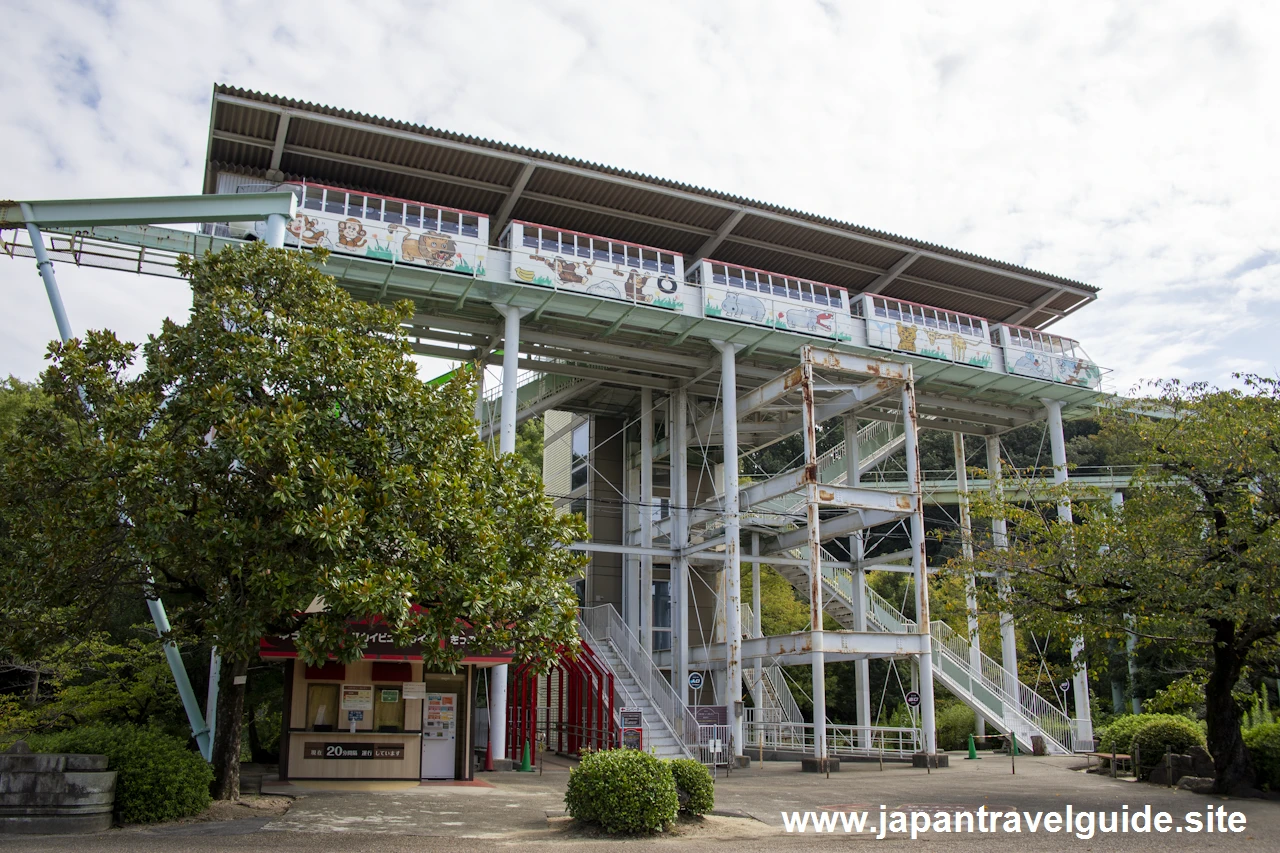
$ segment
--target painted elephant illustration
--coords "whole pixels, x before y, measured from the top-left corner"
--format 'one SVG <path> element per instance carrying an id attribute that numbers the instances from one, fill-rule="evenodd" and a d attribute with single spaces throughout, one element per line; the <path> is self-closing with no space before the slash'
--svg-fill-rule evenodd
<path id="1" fill-rule="evenodd" d="M 765 322 L 766 312 L 765 304 L 758 298 L 738 293 L 729 293 L 721 303 L 721 309 L 725 317 L 739 318 L 752 322 L 761 323 Z"/>

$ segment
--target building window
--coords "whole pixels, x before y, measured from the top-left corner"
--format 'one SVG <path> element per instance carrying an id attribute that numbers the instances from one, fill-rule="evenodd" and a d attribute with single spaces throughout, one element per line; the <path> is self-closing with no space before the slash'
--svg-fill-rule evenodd
<path id="1" fill-rule="evenodd" d="M 398 732 L 404 730 L 404 701 L 400 684 L 375 686 L 374 693 L 374 730 L 380 732 Z"/>
<path id="2" fill-rule="evenodd" d="M 589 473 L 590 427 L 589 422 L 584 422 L 573 429 L 571 444 L 571 491 L 584 487 L 588 484 Z"/>
<path id="3" fill-rule="evenodd" d="M 307 706 L 306 729 L 310 731 L 334 731 L 337 723 L 339 700 L 339 684 L 307 684 Z"/>
<path id="4" fill-rule="evenodd" d="M 652 651 L 659 651 L 669 650 L 671 646 L 671 614 L 670 581 L 654 581 L 652 585 Z"/>

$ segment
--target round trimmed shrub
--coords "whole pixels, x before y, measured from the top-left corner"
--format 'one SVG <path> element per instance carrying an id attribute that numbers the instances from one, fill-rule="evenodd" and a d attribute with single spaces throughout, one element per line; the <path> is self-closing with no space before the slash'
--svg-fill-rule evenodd
<path id="1" fill-rule="evenodd" d="M 211 800 L 209 788 L 213 778 L 213 770 L 200 755 L 187 749 L 184 740 L 154 730 L 129 726 L 93 725 L 56 733 L 30 736 L 28 743 L 34 751 L 48 753 L 102 754 L 108 757 L 108 769 L 117 770 L 115 809 L 122 823 L 145 823 L 171 820 L 198 813 L 209 807 Z"/>
<path id="2" fill-rule="evenodd" d="M 702 815 L 714 808 L 714 783 L 707 767 L 694 759 L 673 759 L 668 762 L 676 787 L 680 812 L 692 815 Z"/>
<path id="3" fill-rule="evenodd" d="M 1198 724 L 1186 718 L 1172 715 L 1159 715 L 1164 718 L 1149 720 L 1142 724 L 1133 735 L 1131 744 L 1140 750 L 1142 768 L 1154 768 L 1170 749 L 1175 754 L 1181 754 L 1191 747 L 1205 745 L 1205 736 Z"/>
<path id="4" fill-rule="evenodd" d="M 580 821 L 598 824 L 605 832 L 630 834 L 658 832 L 675 821 L 680 806 L 671 767 L 667 763 L 645 752 L 627 748 L 585 753 L 578 767 L 571 770 L 565 801 L 569 815 Z"/>
<path id="5" fill-rule="evenodd" d="M 1280 722 L 1256 726 L 1243 732 L 1243 739 L 1256 773 L 1257 784 L 1273 792 L 1280 791 Z"/>

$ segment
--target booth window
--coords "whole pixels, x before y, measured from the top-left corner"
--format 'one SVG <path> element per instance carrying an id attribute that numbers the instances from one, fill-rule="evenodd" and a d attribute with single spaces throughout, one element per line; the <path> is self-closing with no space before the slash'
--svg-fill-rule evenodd
<path id="1" fill-rule="evenodd" d="M 380 732 L 399 732 L 404 730 L 405 702 L 401 688 L 401 684 L 377 685 L 374 690 L 374 730 Z"/>
<path id="2" fill-rule="evenodd" d="M 340 684 L 307 684 L 307 706 L 306 729 L 310 731 L 334 731 L 338 716 Z"/>

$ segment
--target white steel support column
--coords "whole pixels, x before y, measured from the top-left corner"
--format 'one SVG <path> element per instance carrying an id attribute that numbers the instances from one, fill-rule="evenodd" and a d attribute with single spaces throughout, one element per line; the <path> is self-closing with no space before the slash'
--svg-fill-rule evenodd
<path id="1" fill-rule="evenodd" d="M 999 615 L 1001 638 L 1001 660 L 1005 678 L 1005 689 L 1009 696 L 1018 696 L 1018 671 L 1016 630 L 1012 613 L 1002 609 Z M 1002 487 L 1002 465 L 1000 455 L 1000 442 L 998 436 L 986 436 L 987 464 L 993 496 L 998 500 Z M 994 550 L 1004 550 L 1008 549 L 1007 521 L 1002 517 L 992 519 L 992 538 Z M 998 573 L 1001 601 L 1007 601 L 1009 587 L 1006 573 L 1002 571 Z"/>
<path id="2" fill-rule="evenodd" d="M 827 756 L 825 682 L 825 658 L 823 646 L 822 556 L 819 505 L 810 493 L 806 502 L 807 548 L 809 564 L 811 633 L 811 662 L 814 739 L 814 757 L 821 760 Z M 818 471 L 816 427 L 816 416 L 813 394 L 814 385 L 812 363 L 806 359 L 802 364 L 801 388 L 802 397 L 803 442 L 805 465 L 809 470 Z"/>
<path id="3" fill-rule="evenodd" d="M 640 500 L 639 516 L 640 514 L 641 545 L 647 549 L 653 546 L 653 456 L 654 432 L 653 390 L 649 388 L 641 388 L 641 418 L 640 441 L 641 445 Z M 652 654 L 653 596 L 653 557 L 649 553 L 640 557 L 640 571 L 638 597 L 639 635 L 641 646 L 647 653 Z"/>
<path id="4" fill-rule="evenodd" d="M 672 646 L 672 679 L 678 695 L 687 703 L 688 697 L 688 623 L 690 593 L 689 586 L 688 560 L 684 553 L 687 542 L 689 494 L 687 478 L 687 429 L 688 401 L 686 388 L 678 387 L 671 396 L 669 439 L 670 449 L 671 514 L 671 547 L 677 552 L 671 563 Z"/>
<path id="5" fill-rule="evenodd" d="M 917 624 L 919 633 L 929 636 L 930 622 L 928 575 L 925 551 L 926 543 L 925 538 L 921 473 L 917 430 L 918 420 L 913 384 L 906 384 L 902 391 L 902 403 L 907 479 L 916 507 L 910 518 L 912 566 L 915 577 L 917 597 Z M 936 734 L 932 654 L 930 644 L 926 644 L 919 658 L 921 724 L 925 754 L 936 753 Z"/>
<path id="6" fill-rule="evenodd" d="M 734 754 L 743 755 L 742 718 L 737 712 L 742 700 L 742 683 L 740 591 L 740 527 L 738 473 L 736 356 L 737 347 L 729 343 L 713 342 L 722 353 L 721 391 L 723 424 L 723 477 L 725 552 L 724 571 L 726 643 L 726 692 L 723 700 L 729 711 Z"/>
<path id="7" fill-rule="evenodd" d="M 1074 671 L 1072 679 L 1076 714 L 1074 735 L 1077 743 L 1088 749 L 1092 749 L 1093 730 L 1092 726 L 1088 674 L 1084 658 L 1084 640 L 1078 635 L 1072 639 L 1071 655 Z M 1048 417 L 1048 424 L 1055 485 L 1065 484 L 1068 479 L 1061 401 L 1042 398 Z M 1060 522 L 1070 524 L 1074 521 L 1069 499 L 1063 498 L 1058 505 L 1058 517 Z"/>
<path id="8" fill-rule="evenodd" d="M 290 219 L 282 214 L 273 213 L 267 216 L 265 230 L 265 241 L 270 248 L 283 248 L 287 224 Z"/>
<path id="9" fill-rule="evenodd" d="M 503 305 L 494 305 L 505 319 L 503 347 L 503 375 L 499 451 L 504 454 L 515 452 L 520 319 L 529 310 Z M 508 669 L 506 665 L 494 666 L 490 675 L 489 716 L 489 736 L 492 756 L 496 759 L 506 758 L 506 717 Z"/>
<path id="10" fill-rule="evenodd" d="M 953 435 L 953 447 L 956 471 L 962 556 L 967 560 L 972 560 L 973 555 L 971 518 L 968 494 L 967 461 L 963 434 L 956 431 Z M 966 602 L 968 637 L 970 645 L 970 667 L 974 673 L 981 673 L 981 656 L 975 573 L 970 572 L 966 578 Z M 980 714 L 976 714 L 976 734 L 985 735 L 985 718 Z"/>
<path id="11" fill-rule="evenodd" d="M 865 555 L 865 543 L 863 530 L 859 530 L 849 537 L 850 560 L 856 567 L 853 571 L 853 590 L 854 631 L 864 632 L 868 630 L 867 615 L 866 572 L 859 566 Z M 872 748 L 871 725 L 871 697 L 868 659 L 855 660 L 855 696 L 857 725 L 861 727 L 858 731 L 859 748 L 868 749 Z M 857 416 L 845 415 L 844 428 L 847 466 L 846 483 L 854 489 L 860 485 L 860 451 Z"/>
<path id="12" fill-rule="evenodd" d="M 751 637 L 762 637 L 761 591 L 761 564 L 757 561 L 752 561 L 752 616 Z M 755 658 L 752 663 L 753 670 L 752 693 L 753 706 L 756 710 L 757 723 L 764 722 L 761 713 L 764 692 L 763 683 L 763 658 Z M 753 531 L 751 535 L 751 553 L 754 558 L 760 555 L 760 534 Z"/>

